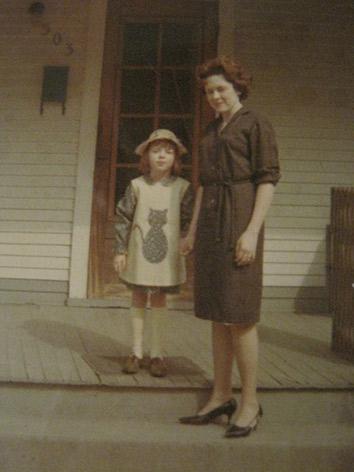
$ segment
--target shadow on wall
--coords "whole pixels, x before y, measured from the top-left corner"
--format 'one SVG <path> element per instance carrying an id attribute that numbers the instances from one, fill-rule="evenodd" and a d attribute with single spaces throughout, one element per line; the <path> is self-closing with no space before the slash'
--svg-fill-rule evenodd
<path id="1" fill-rule="evenodd" d="M 321 241 L 318 246 L 308 270 L 308 275 L 323 275 L 323 266 L 325 269 L 325 286 L 303 286 L 299 287 L 294 304 L 295 308 L 295 313 L 314 314 L 327 314 L 330 316 L 328 279 L 328 239 Z"/>

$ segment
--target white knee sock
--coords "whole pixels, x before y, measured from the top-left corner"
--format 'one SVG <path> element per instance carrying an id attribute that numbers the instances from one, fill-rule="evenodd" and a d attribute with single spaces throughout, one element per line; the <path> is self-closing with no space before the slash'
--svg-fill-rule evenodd
<path id="1" fill-rule="evenodd" d="M 130 309 L 131 320 L 132 324 L 133 338 L 133 354 L 141 359 L 143 356 L 143 340 L 144 326 L 145 312 L 145 308 L 139 308 L 132 306 Z"/>
<path id="2" fill-rule="evenodd" d="M 164 333 L 164 329 L 165 323 L 167 319 L 167 307 L 161 307 L 157 308 L 152 306 L 151 311 L 151 345 L 150 354 L 151 358 L 159 357 L 161 358 L 163 357 L 162 352 L 162 340 Z"/>

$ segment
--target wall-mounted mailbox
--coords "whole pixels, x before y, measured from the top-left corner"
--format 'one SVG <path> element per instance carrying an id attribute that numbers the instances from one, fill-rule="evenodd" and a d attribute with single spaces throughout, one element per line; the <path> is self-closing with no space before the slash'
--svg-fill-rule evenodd
<path id="1" fill-rule="evenodd" d="M 42 97 L 41 98 L 40 113 L 43 113 L 44 104 L 47 102 L 54 102 L 62 104 L 62 114 L 64 114 L 65 110 L 67 94 L 67 88 L 69 72 L 69 67 L 65 66 L 45 66 L 43 70 Z"/>

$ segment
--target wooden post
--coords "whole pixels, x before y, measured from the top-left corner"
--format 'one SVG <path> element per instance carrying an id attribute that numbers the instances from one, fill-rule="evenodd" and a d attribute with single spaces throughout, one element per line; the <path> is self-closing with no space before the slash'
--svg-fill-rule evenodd
<path id="1" fill-rule="evenodd" d="M 331 225 L 329 233 L 329 262 L 330 274 L 329 278 L 330 286 L 330 301 L 333 312 L 332 343 L 332 349 L 343 354 L 348 358 L 354 360 L 354 188 L 332 188 L 331 195 Z"/>

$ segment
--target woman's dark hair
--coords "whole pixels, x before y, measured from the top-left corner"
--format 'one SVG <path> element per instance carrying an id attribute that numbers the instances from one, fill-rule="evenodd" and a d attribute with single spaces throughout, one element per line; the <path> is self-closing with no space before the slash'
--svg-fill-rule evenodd
<path id="1" fill-rule="evenodd" d="M 226 56 L 221 56 L 210 60 L 198 66 L 196 72 L 200 87 L 204 90 L 205 84 L 205 80 L 212 75 L 222 75 L 228 82 L 232 83 L 234 88 L 240 95 L 240 101 L 245 99 L 249 96 L 252 81 L 252 77 L 239 62 Z"/>
<path id="2" fill-rule="evenodd" d="M 138 168 L 140 172 L 144 175 L 148 175 L 150 172 L 150 165 L 148 153 L 149 150 L 152 145 L 161 144 L 166 144 L 171 145 L 174 149 L 175 153 L 175 157 L 174 162 L 172 168 L 171 175 L 177 176 L 181 174 L 182 169 L 181 156 L 178 148 L 176 144 L 169 140 L 161 139 L 163 140 L 155 140 L 150 143 L 144 152 L 139 162 Z"/>

